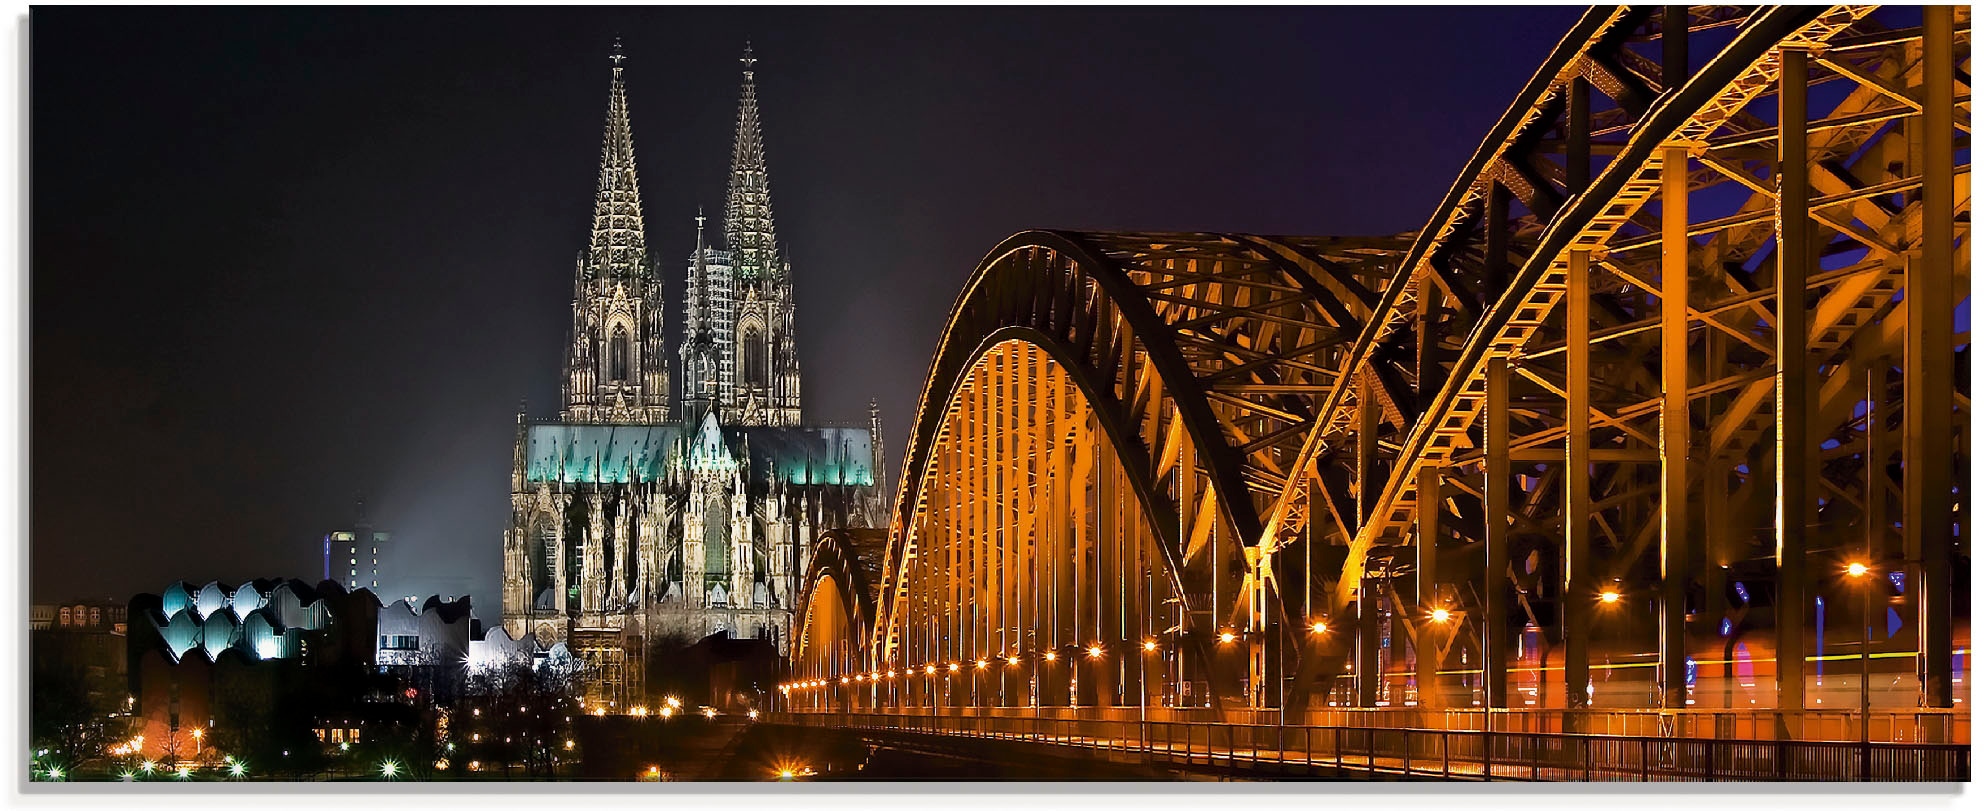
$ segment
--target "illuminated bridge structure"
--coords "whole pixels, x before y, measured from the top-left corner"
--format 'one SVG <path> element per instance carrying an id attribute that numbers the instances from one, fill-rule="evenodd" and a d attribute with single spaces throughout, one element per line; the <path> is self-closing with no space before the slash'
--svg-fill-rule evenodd
<path id="1" fill-rule="evenodd" d="M 879 569 L 860 573 L 847 543 L 816 555 L 782 702 L 793 722 L 1217 757 L 1225 734 L 1227 764 L 1362 759 L 1366 771 L 1422 774 L 1402 759 L 1474 776 L 1968 778 L 1968 503 L 1969 11 L 1963 8 L 1841 7 L 1598 7 L 1585 14 L 1527 84 L 1417 234 L 1364 238 L 1034 231 L 1011 236 L 983 259 L 955 306 L 930 368 Z"/>

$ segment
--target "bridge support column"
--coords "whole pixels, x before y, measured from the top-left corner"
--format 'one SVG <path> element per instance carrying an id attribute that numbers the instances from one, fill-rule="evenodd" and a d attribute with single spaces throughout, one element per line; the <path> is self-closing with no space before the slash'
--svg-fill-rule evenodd
<path id="1" fill-rule="evenodd" d="M 1945 5 L 1924 8 L 1922 152 L 1922 249 L 1909 257 L 1905 269 L 1905 339 L 1906 369 L 1904 403 L 1904 530 L 1908 554 L 1914 565 L 1909 579 L 1918 612 L 1920 704 L 1928 709 L 1953 707 L 1952 629 L 1953 463 L 1947 439 L 1953 436 L 1955 262 L 1954 257 L 1955 164 L 1953 150 L 1955 60 L 1953 11 Z M 1938 742 L 1952 740 L 1944 718 L 1928 721 L 1927 740 Z"/>
<path id="2" fill-rule="evenodd" d="M 1484 425 L 1484 542 L 1483 615 L 1481 619 L 1482 707 L 1507 708 L 1507 666 L 1509 607 L 1509 553 L 1507 543 L 1510 498 L 1509 441 L 1509 401 L 1508 364 L 1506 358 L 1496 357 L 1489 360 L 1487 371 L 1487 410 Z"/>
<path id="3" fill-rule="evenodd" d="M 1100 707 L 1117 706 L 1116 665 L 1126 653 L 1121 638 L 1122 589 L 1125 575 L 1120 566 L 1124 527 L 1138 524 L 1134 517 L 1124 522 L 1121 494 L 1128 490 L 1119 482 L 1120 464 L 1113 446 L 1097 431 L 1096 535 L 1091 544 L 1091 589 L 1096 608 L 1087 645 L 1100 647 L 1103 655 L 1095 657 L 1084 656 L 1089 662 L 1087 682 L 1092 684 L 1093 698 L 1089 705 Z"/>
<path id="4" fill-rule="evenodd" d="M 1690 525 L 1689 521 L 1688 468 L 1691 447 L 1688 393 L 1688 298 L 1692 244 L 1687 234 L 1688 221 L 1687 148 L 1665 147 L 1662 163 L 1661 371 L 1660 452 L 1661 466 L 1661 509 L 1659 679 L 1663 708 L 1681 709 L 1685 702 L 1685 607 Z M 1590 611 L 1595 607 L 1581 594 L 1573 610 Z"/>
<path id="5" fill-rule="evenodd" d="M 1460 621 L 1457 615 L 1448 614 L 1437 620 L 1432 612 L 1445 609 L 1439 595 L 1437 543 L 1441 508 L 1441 474 L 1439 468 L 1428 465 L 1416 472 L 1417 526 L 1415 596 L 1417 616 L 1411 617 L 1408 626 L 1413 632 L 1414 664 L 1419 706 L 1425 710 L 1445 707 L 1438 677 L 1441 650 L 1449 628 Z"/>
<path id="6" fill-rule="evenodd" d="M 1780 48 L 1778 180 L 1776 315 L 1776 526 L 1777 600 L 1775 604 L 1777 695 L 1781 738 L 1798 737 L 1805 693 L 1806 533 L 1809 500 L 1806 485 L 1813 460 L 1809 452 L 1808 423 L 1811 395 L 1807 357 L 1809 322 L 1806 304 L 1806 282 L 1813 263 L 1810 227 L 1807 133 L 1807 85 L 1809 53 L 1801 48 Z"/>
<path id="7" fill-rule="evenodd" d="M 1376 707 L 1382 675 L 1379 670 L 1380 605 L 1378 591 L 1379 578 L 1366 576 L 1360 580 L 1357 597 L 1357 635 L 1354 674 L 1357 692 L 1356 707 Z"/>
<path id="8" fill-rule="evenodd" d="M 1575 249 L 1568 257 L 1566 283 L 1566 432 L 1564 483 L 1565 510 L 1559 625 L 1562 636 L 1564 707 L 1568 710 L 1581 710 L 1588 706 L 1589 664 L 1588 627 L 1590 605 L 1584 601 L 1591 597 L 1590 414 L 1590 329 L 1589 252 Z M 1566 720 L 1565 732 L 1577 731 L 1572 720 Z"/>

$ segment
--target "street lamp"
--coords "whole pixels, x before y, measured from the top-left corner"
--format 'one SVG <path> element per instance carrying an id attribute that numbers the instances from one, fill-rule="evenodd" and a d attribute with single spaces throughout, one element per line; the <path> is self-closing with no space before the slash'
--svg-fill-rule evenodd
<path id="1" fill-rule="evenodd" d="M 1861 562 L 1853 561 L 1846 568 L 1847 573 L 1861 590 L 1862 600 L 1862 642 L 1860 651 L 1861 735 L 1863 744 L 1867 742 L 1869 737 L 1868 725 L 1870 708 L 1869 687 L 1869 654 L 1871 631 L 1871 593 L 1873 589 L 1870 567 Z"/>

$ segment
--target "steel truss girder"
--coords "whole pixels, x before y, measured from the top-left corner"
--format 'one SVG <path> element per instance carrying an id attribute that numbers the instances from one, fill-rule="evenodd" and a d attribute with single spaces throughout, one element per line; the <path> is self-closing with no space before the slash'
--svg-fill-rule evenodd
<path id="1" fill-rule="evenodd" d="M 1340 348 L 1377 296 L 1368 286 L 1383 280 L 1402 239 L 1281 239 L 1208 234 L 1089 234 L 1033 231 L 1010 238 L 987 256 L 959 301 L 939 346 L 904 467 L 887 576 L 900 579 L 908 550 L 902 549 L 917 506 L 939 419 L 976 358 L 1000 338 L 1023 333 L 1069 367 L 1129 471 L 1129 487 L 1144 506 L 1180 593 L 1236 595 L 1241 589 L 1186 583 L 1187 559 L 1204 552 L 1199 538 L 1175 529 L 1181 507 L 1156 491 L 1182 440 L 1190 442 L 1228 538 L 1259 537 L 1258 501 L 1279 490 L 1320 398 L 1341 374 Z M 885 599 L 879 628 L 890 628 L 893 600 Z"/>

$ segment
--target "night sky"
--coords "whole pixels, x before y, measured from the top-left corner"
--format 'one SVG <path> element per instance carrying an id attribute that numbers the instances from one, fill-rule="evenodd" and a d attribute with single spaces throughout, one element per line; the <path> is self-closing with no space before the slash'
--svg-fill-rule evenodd
<path id="1" fill-rule="evenodd" d="M 976 262 L 1005 235 L 1032 227 L 1358 235 L 1415 231 L 1580 8 L 1513 9 L 1053 10 L 234 10 L 36 9 L 31 17 L 32 598 L 38 601 L 153 593 L 175 579 L 321 578 L 320 537 L 349 521 L 360 490 L 378 527 L 396 535 L 389 565 L 409 575 L 460 577 L 485 620 L 495 619 L 514 424 L 520 398 L 536 417 L 554 417 L 576 257 L 590 224 L 614 35 L 625 39 L 628 90 L 650 245 L 667 267 L 668 329 L 680 327 L 680 281 L 700 204 L 720 220 L 745 40 L 755 47 L 775 214 L 796 278 L 806 409 L 811 420 L 864 420 L 870 397 L 880 400 L 891 466 L 899 462 L 927 365 L 948 309 Z"/>

